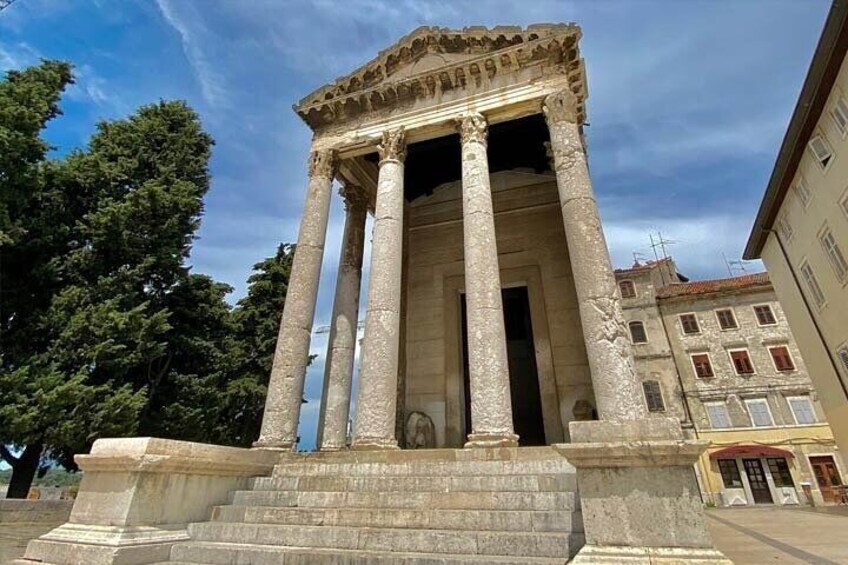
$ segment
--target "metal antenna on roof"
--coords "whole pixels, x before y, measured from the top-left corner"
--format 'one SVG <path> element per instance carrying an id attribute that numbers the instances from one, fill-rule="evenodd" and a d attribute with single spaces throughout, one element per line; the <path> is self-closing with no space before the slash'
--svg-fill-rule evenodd
<path id="1" fill-rule="evenodd" d="M 732 277 L 737 276 L 738 272 L 743 275 L 748 273 L 747 272 L 745 265 L 746 262 L 742 260 L 732 260 L 728 259 L 722 251 L 722 256 L 729 274 Z"/>
<path id="2" fill-rule="evenodd" d="M 646 260 L 646 255 L 640 252 L 633 252 L 632 254 L 634 261 L 634 265 L 640 265 L 642 261 Z"/>
<path id="3" fill-rule="evenodd" d="M 660 260 L 659 255 L 657 249 L 659 248 L 661 250 L 663 259 L 668 259 L 668 253 L 667 246 L 669 246 L 678 243 L 673 240 L 664 239 L 661 232 L 657 231 L 657 238 L 655 241 L 653 234 L 649 234 L 651 242 L 651 247 L 654 252 L 655 258 L 658 262 Z"/>

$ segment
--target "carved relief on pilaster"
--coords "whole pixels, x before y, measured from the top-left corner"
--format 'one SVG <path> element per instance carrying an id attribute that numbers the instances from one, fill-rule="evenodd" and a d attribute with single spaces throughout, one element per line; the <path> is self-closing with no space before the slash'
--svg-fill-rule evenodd
<path id="1" fill-rule="evenodd" d="M 479 143 L 485 146 L 487 143 L 487 132 L 488 126 L 486 118 L 481 113 L 474 113 L 468 115 L 463 118 L 457 120 L 457 125 L 460 135 L 462 144 L 473 142 Z"/>
<path id="2" fill-rule="evenodd" d="M 339 194 L 344 200 L 346 210 L 355 210 L 367 208 L 368 203 L 368 198 L 363 188 L 359 186 L 351 184 L 343 184 L 339 190 Z"/>
<path id="3" fill-rule="evenodd" d="M 404 162 L 406 155 L 406 142 L 404 129 L 401 125 L 398 129 L 383 131 L 381 143 L 377 147 L 380 158 L 380 162 L 391 160 Z"/>
<path id="4" fill-rule="evenodd" d="M 328 178 L 332 180 L 335 176 L 338 163 L 336 151 L 332 150 L 323 150 L 319 151 L 314 151 L 310 154 L 309 163 L 309 177 L 317 177 Z"/>
<path id="5" fill-rule="evenodd" d="M 578 123 L 579 117 L 578 109 L 579 105 L 578 97 L 570 89 L 563 89 L 547 96 L 544 101 L 542 107 L 545 117 L 549 125 L 561 122 Z"/>

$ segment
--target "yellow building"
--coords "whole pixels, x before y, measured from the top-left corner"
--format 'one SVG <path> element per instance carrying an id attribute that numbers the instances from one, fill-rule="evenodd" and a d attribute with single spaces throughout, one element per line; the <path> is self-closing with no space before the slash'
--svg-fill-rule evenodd
<path id="1" fill-rule="evenodd" d="M 678 273 L 671 258 L 616 271 L 625 316 L 630 330 L 633 352 L 648 412 L 656 417 L 678 417 L 689 437 L 710 440 L 711 446 L 702 456 L 697 467 L 703 498 L 707 503 L 729 506 L 759 504 L 818 504 L 839 502 L 846 470 L 807 367 L 766 272 L 723 279 L 690 281 Z"/>
<path id="2" fill-rule="evenodd" d="M 845 58 L 848 47 L 848 3 L 834 1 L 780 150 L 745 251 L 745 259 L 761 258 L 765 263 L 838 443 L 844 452 L 848 447 L 848 180 L 848 65 Z"/>

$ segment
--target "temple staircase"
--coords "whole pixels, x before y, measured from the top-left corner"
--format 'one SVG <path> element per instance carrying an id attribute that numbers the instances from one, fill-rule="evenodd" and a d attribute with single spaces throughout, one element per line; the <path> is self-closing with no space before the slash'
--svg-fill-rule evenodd
<path id="1" fill-rule="evenodd" d="M 285 454 L 270 477 L 253 479 L 251 489 L 231 493 L 231 504 L 214 508 L 211 521 L 192 524 L 187 528 L 192 540 L 173 545 L 168 563 L 224 565 L 357 565 L 564 564 L 584 543 L 574 467 L 548 447 L 491 449 Z"/>

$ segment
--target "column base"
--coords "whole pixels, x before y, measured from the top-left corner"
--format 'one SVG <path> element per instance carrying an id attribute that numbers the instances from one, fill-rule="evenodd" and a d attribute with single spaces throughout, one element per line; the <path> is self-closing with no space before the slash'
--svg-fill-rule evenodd
<path id="1" fill-rule="evenodd" d="M 318 451 L 325 453 L 333 453 L 348 450 L 347 446 L 321 446 Z"/>
<path id="2" fill-rule="evenodd" d="M 272 442 L 260 439 L 252 443 L 252 449 L 260 449 L 264 450 L 286 452 L 291 451 L 295 451 L 296 444 L 287 442 Z"/>
<path id="3" fill-rule="evenodd" d="M 718 565 L 733 565 L 732 561 L 715 549 L 701 548 L 650 547 L 591 546 L 586 544 L 568 564 L 573 565 Z"/>
<path id="4" fill-rule="evenodd" d="M 398 450 L 400 449 L 395 438 L 354 438 L 351 448 L 352 451 L 377 451 Z"/>
<path id="5" fill-rule="evenodd" d="M 645 419 L 619 422 L 573 422 L 569 430 L 574 443 L 553 446 L 576 468 L 586 540 L 586 544 L 572 563 L 582 564 L 649 564 L 664 563 L 731 564 L 729 560 L 715 549 L 706 525 L 701 497 L 693 466 L 709 443 L 705 441 L 684 440 L 679 423 L 672 419 Z"/>
<path id="6" fill-rule="evenodd" d="M 507 433 L 503 434 L 493 433 L 473 433 L 468 435 L 468 440 L 463 447 L 468 448 L 518 447 L 518 435 Z"/>

